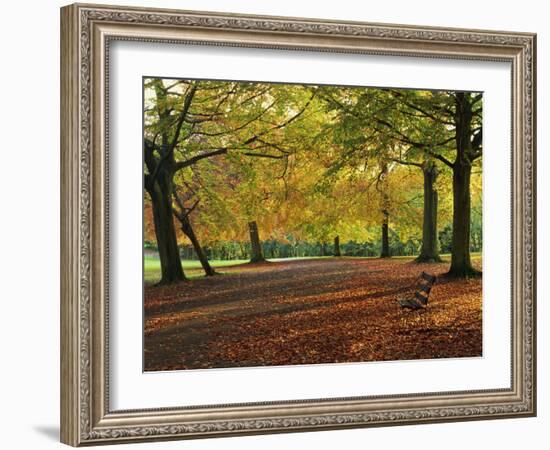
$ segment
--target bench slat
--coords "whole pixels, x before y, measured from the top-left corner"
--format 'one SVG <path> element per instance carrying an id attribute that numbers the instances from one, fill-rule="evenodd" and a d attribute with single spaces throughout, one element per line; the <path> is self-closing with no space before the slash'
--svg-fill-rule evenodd
<path id="1" fill-rule="evenodd" d="M 427 296 L 423 296 L 420 292 L 415 292 L 415 298 L 419 300 L 422 304 L 426 305 L 428 302 L 428 298 Z"/>
<path id="2" fill-rule="evenodd" d="M 426 284 L 428 285 L 423 284 L 419 286 L 419 290 L 423 291 L 429 294 L 431 290 L 431 284 Z"/>
<path id="3" fill-rule="evenodd" d="M 416 289 L 412 298 L 400 300 L 397 300 L 402 308 L 415 309 L 423 309 L 427 306 L 431 290 L 437 278 L 435 275 L 431 275 L 423 271 L 420 276 L 416 286 Z"/>
<path id="4" fill-rule="evenodd" d="M 426 272 L 422 272 L 421 277 L 422 278 L 427 281 L 433 284 L 435 282 L 436 278 L 434 275 L 427 274 Z"/>

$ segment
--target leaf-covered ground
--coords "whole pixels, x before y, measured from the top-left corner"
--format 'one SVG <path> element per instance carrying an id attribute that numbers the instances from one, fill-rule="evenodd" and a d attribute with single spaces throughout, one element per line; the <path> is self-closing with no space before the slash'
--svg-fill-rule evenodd
<path id="1" fill-rule="evenodd" d="M 399 308 L 395 299 L 407 297 L 411 286 L 422 270 L 442 276 L 448 269 L 448 263 L 423 265 L 402 259 L 327 258 L 266 263 L 257 265 L 247 264 L 224 269 L 225 275 L 191 280 L 174 286 L 145 288 L 145 370 L 149 371 L 225 367 L 240 367 L 415 359 L 482 356 L 482 279 L 459 280 L 439 277 L 431 293 L 428 308 L 423 312 L 408 312 Z"/>

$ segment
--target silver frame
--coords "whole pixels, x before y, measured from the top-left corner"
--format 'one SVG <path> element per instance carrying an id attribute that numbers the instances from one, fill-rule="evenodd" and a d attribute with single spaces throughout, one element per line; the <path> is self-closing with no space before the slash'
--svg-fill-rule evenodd
<path id="1" fill-rule="evenodd" d="M 77 4 L 61 9 L 61 401 L 61 441 L 73 446 L 167 439 L 191 438 L 466 420 L 532 416 L 536 415 L 535 262 L 536 230 L 535 193 L 535 136 L 536 34 L 456 29 L 229 14 Z M 110 411 L 108 392 L 108 272 L 107 268 L 108 244 L 107 148 L 108 116 L 107 103 L 109 43 L 115 40 L 134 40 L 144 42 L 197 43 L 212 45 L 443 58 L 508 61 L 512 67 L 512 350 L 511 361 L 512 383 L 509 389 L 328 399 L 147 410 Z"/>

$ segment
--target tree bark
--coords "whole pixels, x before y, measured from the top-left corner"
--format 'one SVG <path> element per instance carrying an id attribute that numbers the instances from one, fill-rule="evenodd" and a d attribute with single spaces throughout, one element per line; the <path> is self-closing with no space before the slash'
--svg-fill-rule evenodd
<path id="1" fill-rule="evenodd" d="M 200 244 L 187 214 L 183 213 L 177 217 L 180 222 L 182 231 L 188 237 L 192 244 L 195 252 L 202 266 L 206 276 L 212 276 L 217 274 L 210 264 L 207 257 L 205 252 Z"/>
<path id="2" fill-rule="evenodd" d="M 472 267 L 470 255 L 470 223 L 471 217 L 470 194 L 470 182 L 473 156 L 472 141 L 472 106 L 467 95 L 463 93 L 456 93 L 456 135 L 457 157 L 453 165 L 453 229 L 451 266 L 448 275 L 456 277 L 468 277 L 477 275 L 480 273 Z"/>
<path id="3" fill-rule="evenodd" d="M 454 166 L 453 171 L 453 226 L 451 266 L 448 274 L 457 277 L 469 277 L 479 274 L 471 265 L 470 248 L 470 188 L 471 164 L 461 164 L 457 161 Z"/>
<path id="4" fill-rule="evenodd" d="M 387 258 L 391 257 L 390 253 L 389 238 L 389 212 L 386 210 L 382 211 L 383 215 L 383 220 L 381 228 L 382 233 L 381 236 L 381 242 L 382 246 L 381 251 L 380 258 Z"/>
<path id="5" fill-rule="evenodd" d="M 381 236 L 381 249 L 380 258 L 390 258 L 389 233 L 389 216 L 390 200 L 387 188 L 388 164 L 384 159 L 380 165 L 380 173 L 377 180 L 376 189 L 380 192 L 382 203 L 381 211 L 382 215 Z"/>
<path id="6" fill-rule="evenodd" d="M 434 186 L 437 178 L 437 169 L 434 162 L 427 162 L 422 167 L 424 183 L 423 227 L 422 244 L 420 255 L 416 259 L 417 262 L 440 262 L 441 260 L 439 253 L 437 229 L 437 220 L 438 194 Z"/>
<path id="7" fill-rule="evenodd" d="M 251 261 L 249 261 L 253 263 L 260 262 L 266 261 L 263 255 L 261 243 L 259 237 L 258 227 L 256 221 L 252 221 L 248 223 L 249 229 L 251 248 Z"/>
<path id="8" fill-rule="evenodd" d="M 182 268 L 173 219 L 172 195 L 171 177 L 159 173 L 156 181 L 148 189 L 151 199 L 155 229 L 155 231 L 161 266 L 161 281 L 157 284 L 162 285 L 174 283 L 182 281 L 186 279 Z"/>
<path id="9" fill-rule="evenodd" d="M 340 242 L 339 236 L 335 236 L 334 241 L 334 256 L 337 257 L 341 257 Z"/>

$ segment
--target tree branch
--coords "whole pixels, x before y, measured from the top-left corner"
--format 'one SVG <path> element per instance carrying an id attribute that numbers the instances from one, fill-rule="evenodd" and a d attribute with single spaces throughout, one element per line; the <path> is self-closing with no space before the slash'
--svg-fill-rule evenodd
<path id="1" fill-rule="evenodd" d="M 242 144 L 247 145 L 259 139 L 266 134 L 270 133 L 272 131 L 286 127 L 288 125 L 300 117 L 305 111 L 317 93 L 314 91 L 309 99 L 301 109 L 301 110 L 291 117 L 285 121 L 270 128 L 258 134 L 253 136 Z"/>
<path id="2" fill-rule="evenodd" d="M 398 98 L 404 104 L 410 108 L 415 110 L 419 112 L 423 115 L 437 122 L 447 125 L 453 126 L 456 125 L 452 122 L 443 120 L 428 112 L 419 106 L 409 102 L 404 99 L 404 95 L 399 91 L 391 90 L 392 95 Z M 440 111 L 444 111 L 445 113 L 449 113 L 449 111 L 445 109 L 441 108 L 435 108 Z"/>
<path id="3" fill-rule="evenodd" d="M 173 196 L 176 203 L 179 209 L 179 213 L 174 207 L 174 213 L 179 220 L 183 220 L 189 216 L 200 202 L 198 198 L 190 208 L 185 207 L 184 202 L 175 190 Z"/>
<path id="4" fill-rule="evenodd" d="M 475 104 L 482 99 L 483 95 L 483 93 L 479 93 L 473 97 L 471 104 L 473 105 Z"/>
<path id="5" fill-rule="evenodd" d="M 434 152 L 430 150 L 426 147 L 425 147 L 421 149 L 423 151 L 429 155 L 439 160 L 451 168 L 455 167 L 454 166 L 454 163 L 453 163 L 441 155 Z"/>
<path id="6" fill-rule="evenodd" d="M 203 159 L 218 155 L 225 154 L 228 152 L 228 148 L 224 147 L 210 152 L 200 154 L 186 160 L 175 163 L 175 167 L 176 171 L 177 171 L 183 168 L 188 167 Z"/>
<path id="7" fill-rule="evenodd" d="M 182 109 L 177 120 L 176 127 L 173 138 L 169 146 L 168 152 L 172 152 L 175 147 L 176 147 L 181 131 L 184 122 L 192 102 L 194 96 L 197 90 L 197 84 L 193 84 L 191 88 L 190 87 L 190 92 L 186 95 Z"/>
<path id="8" fill-rule="evenodd" d="M 235 128 L 229 130 L 225 130 L 220 132 L 211 133 L 205 132 L 197 132 L 191 134 L 195 135 L 199 135 L 213 137 L 220 136 L 233 133 L 241 130 L 245 128 L 252 123 L 258 120 L 272 108 L 276 104 L 273 102 L 269 105 L 262 111 L 259 114 Z"/>
<path id="9" fill-rule="evenodd" d="M 282 159 L 285 157 L 282 155 L 276 155 L 261 153 L 259 153 L 245 152 L 244 155 L 253 157 L 257 157 L 275 159 Z"/>
<path id="10" fill-rule="evenodd" d="M 411 162 L 412 161 L 407 161 L 397 158 L 388 158 L 392 161 L 400 164 L 405 165 L 413 166 L 421 168 L 423 167 L 421 163 Z"/>
<path id="11" fill-rule="evenodd" d="M 291 153 L 289 150 L 283 149 L 280 145 L 266 141 L 262 139 L 258 139 L 258 143 L 259 142 L 265 145 L 262 145 L 266 147 L 271 147 L 286 155 L 290 154 Z"/>
<path id="12" fill-rule="evenodd" d="M 151 180 L 152 184 L 155 181 L 162 166 L 165 162 L 173 153 L 178 141 L 180 132 L 184 122 L 186 116 L 189 109 L 191 105 L 192 100 L 197 90 L 197 84 L 193 84 L 189 92 L 186 96 L 184 103 L 176 124 L 176 129 L 172 140 L 168 147 L 165 151 L 161 153 L 161 156 L 151 176 Z"/>
<path id="13" fill-rule="evenodd" d="M 149 190 L 151 189 L 153 181 L 151 173 L 154 173 L 157 165 L 157 161 L 154 155 L 155 143 L 145 138 L 144 139 L 144 161 L 146 166 L 149 173 L 145 174 L 144 183 L 146 189 Z"/>

